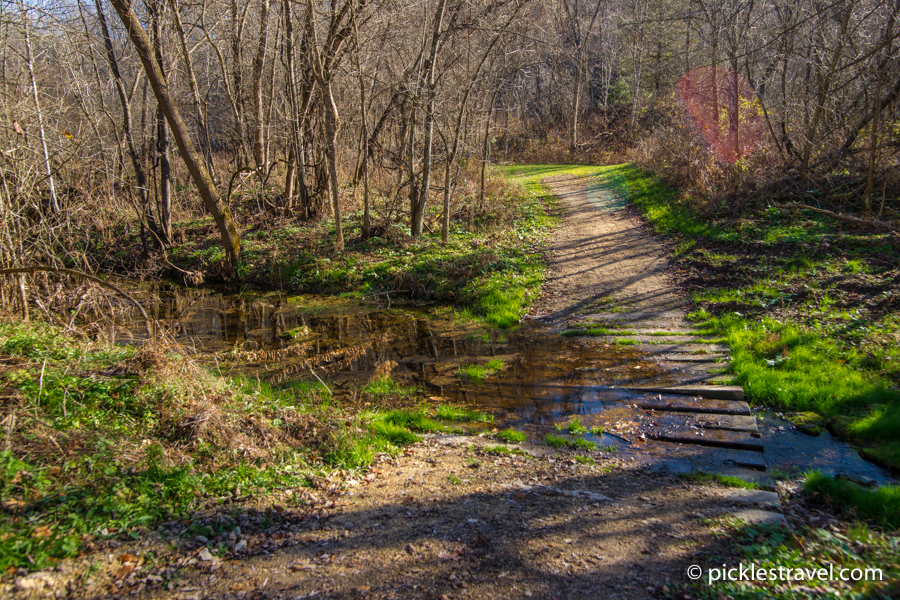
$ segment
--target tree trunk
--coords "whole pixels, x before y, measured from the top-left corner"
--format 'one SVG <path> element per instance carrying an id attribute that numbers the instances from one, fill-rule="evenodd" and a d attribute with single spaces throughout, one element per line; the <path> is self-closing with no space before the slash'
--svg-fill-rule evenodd
<path id="1" fill-rule="evenodd" d="M 107 60 L 114 82 L 123 112 L 122 125 L 122 130 L 135 174 L 140 205 L 143 209 L 149 201 L 147 182 L 141 158 L 135 146 L 131 125 L 131 108 L 124 82 L 119 69 L 101 0 L 95 0 L 95 5 L 107 56 Z"/>
<path id="2" fill-rule="evenodd" d="M 38 119 L 40 141 L 42 148 L 45 171 L 47 175 L 50 198 L 50 208 L 53 213 L 59 213 L 59 206 L 55 188 L 55 184 L 45 134 L 43 117 L 34 70 L 33 54 L 30 33 L 30 26 L 25 3 L 21 2 L 22 23 L 26 50 L 26 60 L 34 103 Z"/>
<path id="3" fill-rule="evenodd" d="M 156 151 L 159 168 L 159 183 L 157 205 L 158 224 L 155 233 L 161 246 L 167 246 L 171 239 L 171 170 L 169 158 L 169 150 L 168 133 L 164 115 L 160 106 L 157 107 L 157 140 Z M 153 34 L 154 54 L 162 76 L 165 81 L 166 76 L 162 51 L 161 17 L 164 6 L 161 0 L 155 0 L 149 4 Z"/>
<path id="4" fill-rule="evenodd" d="M 499 88 L 492 94 L 487 115 L 483 140 L 481 168 L 480 173 L 480 191 L 479 196 L 480 206 L 483 207 L 485 200 L 485 190 L 487 165 L 490 159 L 490 133 L 493 109 L 497 95 L 499 92 Z M 572 124 L 577 126 L 577 118 Z"/>
<path id="5" fill-rule="evenodd" d="M 435 80 L 437 52 L 446 4 L 446 0 L 440 0 L 437 10 L 432 37 L 426 84 L 427 104 L 424 126 L 424 146 L 422 180 L 422 185 L 418 195 L 414 200 L 411 212 L 411 236 L 416 237 L 422 236 L 423 231 L 425 210 L 430 189 L 434 127 L 434 115 L 436 95 L 435 88 Z"/>
<path id="6" fill-rule="evenodd" d="M 176 0 L 170 0 L 173 13 L 173 18 L 186 70 L 197 119 L 197 125 L 200 136 L 200 143 L 207 169 L 215 182 L 217 178 L 212 158 L 209 127 L 201 98 L 190 51 L 187 44 L 186 36 Z M 95 0 L 99 6 L 100 0 Z"/>
<path id="7" fill-rule="evenodd" d="M 257 50 L 253 63 L 252 78 L 253 124 L 253 145 L 254 159 L 257 169 L 263 174 L 266 170 L 267 166 L 264 159 L 263 120 L 263 88 L 264 62 L 268 29 L 268 0 L 260 0 L 261 4 L 260 15 L 260 30 Z"/>
<path id="8" fill-rule="evenodd" d="M 337 111 L 332 94 L 330 78 L 324 78 L 325 121 L 327 144 L 326 156 L 329 170 L 329 183 L 332 199 L 333 212 L 335 221 L 336 232 L 335 251 L 341 253 L 344 249 L 344 243 L 339 198 L 339 185 L 336 166 L 336 129 Z"/>
<path id="9" fill-rule="evenodd" d="M 136 49 L 145 73 L 174 136 L 182 158 L 203 200 L 205 207 L 211 214 L 217 226 L 226 255 L 228 272 L 233 273 L 240 263 L 241 253 L 239 234 L 230 212 L 221 200 L 218 190 L 205 167 L 188 134 L 188 130 L 170 94 L 167 83 L 161 72 L 154 56 L 152 43 L 127 0 L 111 0 Z"/>

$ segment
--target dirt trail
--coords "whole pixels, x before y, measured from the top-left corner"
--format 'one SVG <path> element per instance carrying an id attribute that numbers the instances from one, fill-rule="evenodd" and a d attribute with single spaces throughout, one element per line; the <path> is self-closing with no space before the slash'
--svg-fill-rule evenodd
<path id="1" fill-rule="evenodd" d="M 560 200 L 564 210 L 563 223 L 554 237 L 548 277 L 542 298 L 535 310 L 534 316 L 550 323 L 561 324 L 575 317 L 589 315 L 608 307 L 645 315 L 647 321 L 666 320 L 670 326 L 687 326 L 682 309 L 686 301 L 664 273 L 669 266 L 664 248 L 634 212 L 625 207 L 625 201 L 613 184 L 592 183 L 584 177 L 560 176 L 544 181 Z"/>
<path id="2" fill-rule="evenodd" d="M 688 582 L 685 573 L 691 564 L 706 565 L 709 554 L 726 549 L 715 518 L 755 511 L 768 500 L 739 490 L 710 486 L 645 471 L 640 463 L 613 455 L 600 456 L 595 464 L 580 464 L 572 453 L 525 447 L 531 455 L 498 455 L 485 450 L 488 439 L 446 435 L 416 443 L 395 459 L 383 456 L 372 472 L 334 486 L 323 481 L 322 489 L 220 507 L 164 526 L 154 539 L 125 545 L 114 540 L 77 564 L 65 564 L 34 579 L 28 591 L 9 585 L 10 597 L 218 599 L 397 598 L 450 599 L 665 598 Z M 222 532 L 208 539 L 190 532 L 199 525 Z M 143 557 L 123 575 L 122 557 Z"/>

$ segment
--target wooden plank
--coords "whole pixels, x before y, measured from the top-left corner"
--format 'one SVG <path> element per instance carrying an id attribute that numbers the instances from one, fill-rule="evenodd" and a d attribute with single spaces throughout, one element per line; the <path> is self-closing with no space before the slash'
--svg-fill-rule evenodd
<path id="1" fill-rule="evenodd" d="M 653 387 L 623 386 L 627 389 L 637 391 L 664 394 L 669 394 L 698 396 L 711 399 L 734 400 L 743 400 L 745 396 L 742 386 L 720 385 L 677 385 L 673 386 Z"/>
<path id="2" fill-rule="evenodd" d="M 658 440 L 686 444 L 691 444 L 752 451 L 763 453 L 763 444 L 758 436 L 750 433 L 724 430 L 715 430 L 696 428 L 660 428 L 648 428 L 647 436 Z"/>
<path id="3" fill-rule="evenodd" d="M 641 408 L 655 410 L 695 413 L 708 413 L 726 415 L 751 415 L 749 406 L 746 402 L 740 401 L 721 400 L 696 397 L 668 396 L 657 395 L 640 397 L 630 401 Z"/>
<path id="4" fill-rule="evenodd" d="M 649 409 L 641 415 L 641 420 L 647 422 L 650 426 L 667 430 L 690 429 L 700 429 L 734 431 L 758 434 L 757 423 L 755 417 L 744 414 L 712 414 L 708 412 L 682 412 L 665 410 Z M 727 401 L 703 401 L 709 403 L 714 402 L 723 403 Z"/>

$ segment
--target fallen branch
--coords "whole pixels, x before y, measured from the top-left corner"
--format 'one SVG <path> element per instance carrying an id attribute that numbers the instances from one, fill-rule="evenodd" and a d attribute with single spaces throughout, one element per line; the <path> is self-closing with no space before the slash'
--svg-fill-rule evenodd
<path id="1" fill-rule="evenodd" d="M 45 272 L 68 275 L 85 279 L 113 291 L 129 301 L 139 310 L 145 322 L 148 338 L 153 339 L 153 334 L 152 323 L 143 306 L 129 294 L 113 284 L 107 282 L 95 276 L 82 272 L 69 269 L 47 266 L 33 266 L 31 267 L 24 267 L 0 269 L 0 275 L 29 274 L 41 272 Z"/>
<path id="2" fill-rule="evenodd" d="M 787 204 L 772 204 L 777 208 L 785 209 L 794 208 L 798 208 L 808 210 L 834 218 L 838 220 L 852 223 L 881 228 L 886 230 L 895 236 L 900 238 L 900 235 L 886 222 L 876 219 L 866 219 L 843 214 L 801 203 L 791 203 Z"/>

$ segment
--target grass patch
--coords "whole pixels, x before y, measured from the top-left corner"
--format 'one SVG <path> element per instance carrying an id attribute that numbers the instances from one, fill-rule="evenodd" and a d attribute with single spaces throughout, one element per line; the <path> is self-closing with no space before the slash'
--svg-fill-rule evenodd
<path id="1" fill-rule="evenodd" d="M 394 380 L 388 375 L 383 375 L 376 378 L 363 387 L 361 392 L 375 400 L 379 401 L 383 401 L 393 397 L 404 399 L 414 396 L 420 391 L 416 386 L 404 386 Z"/>
<path id="2" fill-rule="evenodd" d="M 815 472 L 808 475 L 804 487 L 804 492 L 823 501 L 830 506 L 859 518 L 868 520 L 880 526 L 895 530 L 900 529 L 900 486 L 892 485 L 881 486 L 875 489 L 868 489 L 851 482 L 824 475 Z"/>
<path id="3" fill-rule="evenodd" d="M 700 472 L 693 472 L 691 473 L 683 473 L 679 474 L 680 478 L 701 483 L 716 483 L 723 486 L 746 489 L 760 489 L 760 485 L 745 481 L 737 477 L 723 475 L 718 473 Z"/>
<path id="4" fill-rule="evenodd" d="M 7 420 L 6 435 L 11 449 L 0 452 L 0 495 L 5 509 L 0 512 L 0 569 L 38 570 L 49 567 L 59 560 L 90 552 L 97 542 L 125 535 L 138 539 L 161 521 L 188 517 L 205 506 L 236 497 L 253 498 L 275 494 L 286 499 L 316 478 L 368 466 L 379 453 L 392 453 L 417 439 L 400 421 L 373 413 L 353 414 L 334 406 L 326 389 L 319 383 L 297 383 L 275 388 L 260 382 L 217 376 L 162 344 L 127 349 L 73 338 L 63 331 L 36 323 L 0 323 L 0 387 L 5 395 L 19 398 L 17 420 Z"/>
<path id="5" fill-rule="evenodd" d="M 572 439 L 562 436 L 547 434 L 543 440 L 545 444 L 555 448 L 569 447 L 579 449 L 593 450 L 597 448 L 597 443 L 581 438 Z"/>
<path id="6" fill-rule="evenodd" d="M 560 448 L 568 446 L 570 442 L 567 438 L 551 434 L 549 434 L 544 437 L 544 443 L 552 447 L 556 448 Z"/>
<path id="7" fill-rule="evenodd" d="M 758 571 L 803 570 L 804 580 L 785 583 L 775 577 L 756 581 L 714 581 L 711 586 L 706 571 L 701 580 L 689 587 L 693 596 L 710 599 L 728 597 L 738 600 L 768 600 L 774 598 L 798 599 L 807 598 L 859 598 L 886 599 L 896 597 L 896 583 L 900 577 L 900 538 L 875 531 L 863 526 L 854 526 L 835 530 L 805 527 L 792 530 L 779 526 L 748 526 L 738 523 L 722 523 L 717 534 L 728 540 L 736 556 L 719 558 L 714 562 L 732 565 L 753 563 Z M 853 570 L 858 568 L 861 576 L 869 569 L 879 569 L 868 576 L 868 581 L 844 581 L 828 579 L 828 565 L 833 565 L 836 573 L 841 569 L 847 569 L 846 574 L 849 580 Z M 818 579 L 820 568 L 825 568 L 826 579 Z M 811 592 L 798 589 L 801 585 Z"/>
<path id="8" fill-rule="evenodd" d="M 596 464 L 596 462 L 593 458 L 586 456 L 581 455 L 577 455 L 574 457 L 577 462 L 581 464 L 592 465 Z"/>
<path id="9" fill-rule="evenodd" d="M 589 336 L 593 337 L 604 336 L 614 336 L 619 335 L 622 331 L 599 327 L 593 327 L 591 328 L 580 328 L 564 330 L 561 335 L 568 337 L 578 337 Z"/>
<path id="10" fill-rule="evenodd" d="M 493 414 L 456 407 L 448 405 L 439 405 L 436 412 L 437 417 L 444 420 L 466 422 L 493 423 L 495 419 Z"/>
<path id="11" fill-rule="evenodd" d="M 386 412 L 380 415 L 378 419 L 384 422 L 409 429 L 413 429 L 425 432 L 447 432 L 448 428 L 432 419 L 428 418 L 426 410 L 424 408 L 416 410 L 394 410 Z"/>
<path id="12" fill-rule="evenodd" d="M 511 448 L 507 446 L 485 446 L 484 451 L 490 454 L 506 455 L 510 455 L 531 456 L 519 448 Z"/>
<path id="13" fill-rule="evenodd" d="M 588 433 L 589 429 L 583 425 L 577 417 L 574 417 L 568 424 L 566 428 L 570 435 L 582 435 Z"/>
<path id="14" fill-rule="evenodd" d="M 467 379 L 476 385 L 480 385 L 486 377 L 493 375 L 501 371 L 504 367 L 504 362 L 499 359 L 491 359 L 485 365 L 477 364 L 468 365 L 459 368 L 459 375 Z"/>
<path id="15" fill-rule="evenodd" d="M 526 441 L 526 436 L 523 432 L 513 429 L 500 430 L 495 435 L 496 437 L 508 443 L 520 443 Z"/>

